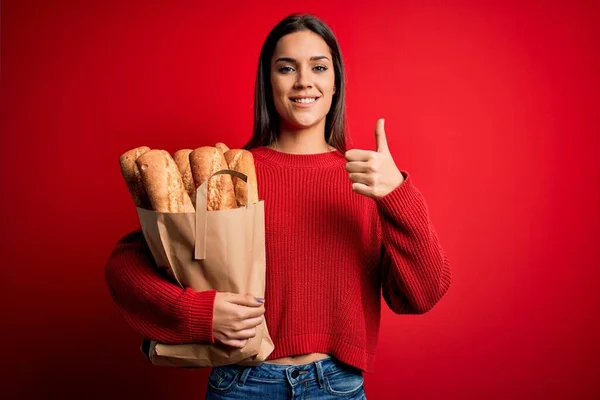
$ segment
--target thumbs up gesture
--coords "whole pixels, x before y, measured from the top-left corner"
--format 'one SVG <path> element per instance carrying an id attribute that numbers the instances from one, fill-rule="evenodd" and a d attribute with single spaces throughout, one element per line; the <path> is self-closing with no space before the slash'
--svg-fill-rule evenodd
<path id="1" fill-rule="evenodd" d="M 376 124 L 375 132 L 376 144 L 376 151 L 361 150 L 355 149 L 350 150 L 345 153 L 345 157 L 347 161 L 346 169 L 349 173 L 349 178 L 352 182 L 352 189 L 357 193 L 375 199 L 381 198 L 388 194 L 398 187 L 404 181 L 404 177 L 396 165 L 389 150 L 384 129 L 384 119 L 379 119 Z"/>

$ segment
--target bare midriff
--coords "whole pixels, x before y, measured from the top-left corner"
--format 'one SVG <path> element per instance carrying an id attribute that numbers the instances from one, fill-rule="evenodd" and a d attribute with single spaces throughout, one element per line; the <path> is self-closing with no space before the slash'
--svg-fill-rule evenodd
<path id="1" fill-rule="evenodd" d="M 275 359 L 271 360 L 267 360 L 267 363 L 270 363 L 286 365 L 293 364 L 291 365 L 298 364 L 304 364 L 316 361 L 322 359 L 327 358 L 330 354 L 322 353 L 309 353 L 311 354 L 306 354 Z"/>

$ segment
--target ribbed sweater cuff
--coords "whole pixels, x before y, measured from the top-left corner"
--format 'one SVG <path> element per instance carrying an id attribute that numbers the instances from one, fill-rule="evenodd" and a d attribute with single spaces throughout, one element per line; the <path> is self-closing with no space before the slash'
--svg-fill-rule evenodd
<path id="1" fill-rule="evenodd" d="M 400 171 L 405 178 L 402 184 L 382 198 L 376 200 L 381 209 L 389 215 L 395 215 L 407 208 L 410 209 L 416 204 L 420 203 L 422 199 L 422 195 L 413 184 L 412 179 L 409 173 L 405 171 Z"/>
<path id="2" fill-rule="evenodd" d="M 182 305 L 185 309 L 181 310 L 182 314 L 187 316 L 190 342 L 197 343 L 214 343 L 213 328 L 213 321 L 214 303 L 217 290 L 209 290 L 197 292 L 189 288 L 185 290 Z"/>

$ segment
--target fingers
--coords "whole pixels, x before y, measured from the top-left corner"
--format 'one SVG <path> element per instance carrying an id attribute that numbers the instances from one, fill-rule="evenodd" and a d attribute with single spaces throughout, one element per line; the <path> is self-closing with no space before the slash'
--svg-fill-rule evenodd
<path id="1" fill-rule="evenodd" d="M 265 314 L 265 307 L 252 307 L 244 306 L 232 303 L 229 303 L 229 305 L 225 305 L 223 309 L 229 316 L 229 321 L 241 321 L 261 317 Z"/>
<path id="2" fill-rule="evenodd" d="M 264 320 L 264 316 L 258 316 L 260 317 L 251 318 L 244 320 L 241 325 L 241 329 L 250 329 L 255 328 L 261 324 Z"/>
<path id="3" fill-rule="evenodd" d="M 356 183 L 356 182 L 352 184 L 352 188 L 356 193 L 364 195 L 368 197 L 375 197 L 374 191 L 373 188 L 365 184 L 361 183 Z"/>
<path id="4" fill-rule="evenodd" d="M 250 339 L 256 336 L 256 328 L 250 328 L 248 329 L 241 330 L 237 331 L 234 331 L 230 332 L 227 336 L 227 340 L 245 340 Z"/>
<path id="5" fill-rule="evenodd" d="M 366 162 L 348 162 L 345 167 L 348 172 L 353 173 L 366 173 L 368 174 L 380 172 L 382 163 L 380 159 L 376 159 Z"/>
<path id="6" fill-rule="evenodd" d="M 372 172 L 372 168 L 369 162 L 348 162 L 345 167 L 348 172 L 353 173 L 365 173 Z"/>
<path id="7" fill-rule="evenodd" d="M 244 320 L 256 318 L 261 317 L 264 315 L 265 311 L 264 307 L 254 308 L 243 308 L 243 306 L 237 306 L 239 307 L 237 311 L 239 316 L 240 320 Z"/>
<path id="8" fill-rule="evenodd" d="M 349 175 L 349 179 L 353 182 L 360 183 L 369 186 L 373 186 L 377 184 L 377 176 L 372 174 L 364 173 L 350 173 Z"/>
<path id="9" fill-rule="evenodd" d="M 264 320 L 264 315 L 265 311 L 264 304 L 260 302 L 253 296 L 249 294 L 245 295 L 230 293 L 218 292 L 215 301 L 215 306 L 213 322 L 213 328 L 215 340 L 232 347 L 241 348 L 245 346 L 247 340 L 256 336 L 256 329 Z"/>
<path id="10" fill-rule="evenodd" d="M 349 173 L 349 178 L 352 183 L 352 190 L 359 194 L 361 194 L 373 198 L 375 197 L 375 189 L 379 183 L 380 175 L 376 173 L 378 169 L 376 162 L 350 162 L 346 164 L 346 169 Z"/>
<path id="11" fill-rule="evenodd" d="M 345 157 L 347 161 L 345 168 L 349 174 L 349 178 L 352 183 L 352 190 L 359 194 L 375 199 L 382 198 L 400 185 L 404 179 L 402 174 L 394 162 L 389 150 L 384 123 L 384 119 L 378 119 L 375 128 L 376 151 L 353 149 L 346 152 Z"/>
<path id="12" fill-rule="evenodd" d="M 238 348 L 243 348 L 249 339 L 256 337 L 257 332 L 257 328 L 263 321 L 263 317 L 246 320 L 238 325 L 239 329 L 231 329 L 224 332 L 215 333 L 215 339 L 226 345 Z"/>
<path id="13" fill-rule="evenodd" d="M 346 151 L 345 156 L 346 160 L 350 162 L 365 162 L 373 160 L 376 156 L 376 152 L 365 150 L 355 149 Z"/>
<path id="14" fill-rule="evenodd" d="M 227 301 L 233 304 L 250 307 L 261 307 L 264 303 L 258 301 L 255 297 L 250 294 L 242 295 L 241 294 L 229 293 L 228 298 L 227 296 Z"/>
<path id="15" fill-rule="evenodd" d="M 223 321 L 229 321 L 233 322 L 253 318 L 261 317 L 265 312 L 264 304 L 259 302 L 252 295 L 242 295 L 231 293 L 217 293 L 217 298 L 215 302 L 215 312 L 218 312 Z"/>

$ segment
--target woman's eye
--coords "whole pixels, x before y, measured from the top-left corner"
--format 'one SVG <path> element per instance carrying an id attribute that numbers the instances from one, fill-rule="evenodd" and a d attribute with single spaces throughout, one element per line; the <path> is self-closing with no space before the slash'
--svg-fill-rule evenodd
<path id="1" fill-rule="evenodd" d="M 292 71 L 293 69 L 292 67 L 288 66 L 283 66 L 285 67 L 280 67 L 278 70 L 278 72 L 283 73 L 287 73 Z"/>
<path id="2" fill-rule="evenodd" d="M 317 69 L 320 72 L 326 71 L 328 68 L 325 66 L 322 65 L 318 65 L 313 68 Z"/>

